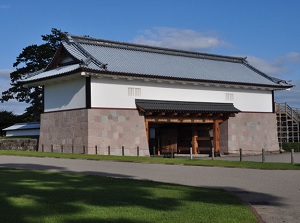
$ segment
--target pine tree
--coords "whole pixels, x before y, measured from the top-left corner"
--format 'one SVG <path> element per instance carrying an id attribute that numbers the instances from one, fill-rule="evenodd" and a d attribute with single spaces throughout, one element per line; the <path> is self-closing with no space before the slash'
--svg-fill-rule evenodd
<path id="1" fill-rule="evenodd" d="M 36 45 L 36 44 L 25 47 L 18 57 L 16 58 L 16 62 L 12 65 L 17 69 L 10 74 L 11 82 L 11 86 L 7 91 L 2 92 L 2 96 L 0 100 L 2 103 L 10 100 L 15 99 L 20 102 L 27 102 L 30 106 L 26 108 L 26 112 L 22 115 L 24 116 L 26 121 L 40 121 L 40 115 L 43 110 L 42 94 L 43 92 L 41 86 L 30 87 L 22 85 L 19 81 L 24 80 L 28 74 L 41 70 L 47 67 L 59 45 L 62 37 L 62 32 L 59 30 L 54 28 L 51 30 L 51 34 L 41 36 L 44 43 L 40 45 Z"/>

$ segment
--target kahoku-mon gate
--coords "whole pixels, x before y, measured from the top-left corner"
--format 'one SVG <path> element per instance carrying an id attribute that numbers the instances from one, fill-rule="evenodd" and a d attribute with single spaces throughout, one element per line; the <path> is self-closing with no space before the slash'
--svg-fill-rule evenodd
<path id="1" fill-rule="evenodd" d="M 234 107 L 232 103 L 191 102 L 171 101 L 143 100 L 136 99 L 136 105 L 140 113 L 144 114 L 145 120 L 145 125 L 149 143 L 150 153 L 154 146 L 159 151 L 167 149 L 174 149 L 180 153 L 188 153 L 191 147 L 194 154 L 211 151 L 211 147 L 214 147 L 215 153 L 219 154 L 220 150 L 220 124 L 240 111 Z"/>

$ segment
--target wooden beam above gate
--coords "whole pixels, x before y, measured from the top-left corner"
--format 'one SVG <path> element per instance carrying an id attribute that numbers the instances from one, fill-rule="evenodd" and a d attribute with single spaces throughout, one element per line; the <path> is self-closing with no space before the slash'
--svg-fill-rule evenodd
<path id="1" fill-rule="evenodd" d="M 144 115 L 148 122 L 155 122 L 178 123 L 213 123 L 216 121 L 220 123 L 226 120 L 231 116 L 240 111 L 234 107 L 232 103 L 223 103 L 201 102 L 193 102 L 171 101 L 145 100 L 140 99 L 136 99 L 137 109 Z"/>
<path id="2" fill-rule="evenodd" d="M 164 117 L 158 116 L 156 117 L 150 116 L 144 118 L 148 121 L 147 122 L 165 123 L 213 123 L 216 121 L 218 121 L 220 123 L 224 121 L 223 119 L 217 119 L 212 117 L 210 118 L 205 118 L 197 117 L 199 118 L 187 117 L 177 117 L 169 116 Z"/>

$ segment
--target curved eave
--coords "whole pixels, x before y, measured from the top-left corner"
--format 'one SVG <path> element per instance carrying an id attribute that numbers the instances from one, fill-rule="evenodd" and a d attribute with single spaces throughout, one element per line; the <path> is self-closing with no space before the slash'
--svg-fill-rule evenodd
<path id="1" fill-rule="evenodd" d="M 59 81 L 71 79 L 76 77 L 80 76 L 80 71 L 81 73 L 82 69 L 80 66 L 79 68 L 69 71 L 57 74 L 51 76 L 47 76 L 42 78 L 26 81 L 26 80 L 20 82 L 27 86 L 34 86 L 45 85 L 45 83 L 54 82 L 59 82 Z M 79 75 L 76 75 L 77 74 Z"/>
<path id="2" fill-rule="evenodd" d="M 226 87 L 249 88 L 260 89 L 277 90 L 281 90 L 288 89 L 293 87 L 293 85 L 278 85 L 276 84 L 272 85 L 268 85 L 252 83 L 234 82 L 214 80 L 210 80 L 190 78 L 167 77 L 166 76 L 156 75 L 141 74 L 133 73 L 127 73 L 108 71 L 98 71 L 86 68 L 82 68 L 82 72 L 83 71 L 87 72 L 87 75 L 112 78 L 117 79 L 129 79 L 127 80 L 136 79 L 140 80 L 142 79 L 146 81 L 153 81 L 162 82 L 175 83 L 175 82 L 183 84 L 202 85 L 212 85 L 222 87 Z"/>
<path id="3" fill-rule="evenodd" d="M 27 81 L 25 80 L 21 82 L 29 86 L 43 85 L 45 83 L 53 80 L 58 78 L 62 80 L 65 80 L 72 77 L 76 72 L 80 77 L 81 72 L 85 72 L 84 74 L 88 76 L 93 76 L 101 78 L 103 77 L 116 79 L 139 80 L 159 82 L 176 83 L 182 84 L 210 86 L 221 87 L 230 88 L 228 87 L 241 88 L 258 89 L 277 90 L 281 90 L 288 89 L 293 87 L 293 85 L 268 85 L 252 83 L 232 82 L 226 81 L 210 80 L 190 78 L 166 77 L 166 76 L 131 73 L 127 73 L 117 72 L 105 70 L 101 71 L 87 68 L 88 67 L 78 67 L 78 68 L 64 72 L 41 78 Z"/>
<path id="4" fill-rule="evenodd" d="M 189 116 L 194 114 L 194 115 L 215 114 L 220 114 L 224 115 L 225 114 L 229 115 L 238 113 L 241 111 L 234 107 L 233 103 L 226 103 L 204 102 L 198 102 L 176 101 L 172 101 L 152 100 L 136 99 L 135 102 L 137 107 L 139 111 L 151 116 L 164 113 L 164 115 L 169 114 L 173 114 L 180 115 L 184 114 Z"/>

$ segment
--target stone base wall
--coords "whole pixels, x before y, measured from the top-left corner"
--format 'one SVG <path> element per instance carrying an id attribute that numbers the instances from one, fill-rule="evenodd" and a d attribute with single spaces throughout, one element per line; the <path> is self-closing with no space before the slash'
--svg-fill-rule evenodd
<path id="1" fill-rule="evenodd" d="M 3 139 L 5 140 L 0 140 L 0 150 L 12 150 L 29 151 L 36 151 L 37 149 L 38 140 L 36 139 L 14 139 L 8 140 L 10 139 Z"/>
<path id="2" fill-rule="evenodd" d="M 139 156 L 148 156 L 149 152 L 144 121 L 144 117 L 140 115 L 137 110 L 123 110 L 101 109 L 82 109 L 80 110 L 74 110 L 58 112 L 46 113 L 42 114 L 41 119 L 41 129 L 40 136 L 39 151 L 51 151 L 55 152 L 99 154 L 122 155 L 122 146 L 125 156 L 137 156 L 137 147 L 139 147 Z"/>
<path id="3" fill-rule="evenodd" d="M 51 152 L 80 153 L 111 155 L 117 155 L 136 156 L 139 151 L 140 156 L 149 156 L 148 140 L 147 139 L 144 118 L 137 110 L 133 110 L 91 109 L 74 110 L 48 113 L 42 113 L 39 146 L 39 151 Z M 276 114 L 270 113 L 240 113 L 220 125 L 220 150 L 221 154 L 237 154 L 242 147 L 244 154 L 260 154 L 263 148 L 267 152 L 279 152 L 279 148 L 277 136 Z M 138 152 L 137 147 L 140 147 Z"/>
<path id="4" fill-rule="evenodd" d="M 220 149 L 221 153 L 226 154 L 235 154 L 239 153 L 239 148 L 242 148 L 244 154 L 260 154 L 264 148 L 266 152 L 279 152 L 279 146 L 278 142 L 277 133 L 276 114 L 272 113 L 239 113 L 234 117 L 230 118 L 226 121 L 220 125 L 221 136 L 220 137 Z"/>
<path id="5" fill-rule="evenodd" d="M 89 109 L 89 127 L 88 131 L 89 135 L 89 153 L 95 153 L 95 145 L 97 145 L 99 150 L 100 154 L 108 154 L 108 146 L 110 146 L 111 155 L 122 155 L 122 145 L 124 148 L 124 155 L 135 156 L 137 155 L 137 147 L 139 147 L 139 155 L 144 156 L 149 155 L 148 142 L 146 135 L 144 116 L 140 115 L 137 110 L 122 110 L 100 109 Z"/>
<path id="6" fill-rule="evenodd" d="M 78 153 L 85 153 L 84 149 L 88 144 L 88 113 L 87 109 L 83 109 L 79 110 L 75 110 L 58 112 L 47 113 L 41 114 L 40 132 L 39 151 L 51 152 L 50 151 L 56 152 L 60 152 L 62 147 L 64 152 L 71 153 L 71 152 Z"/>

